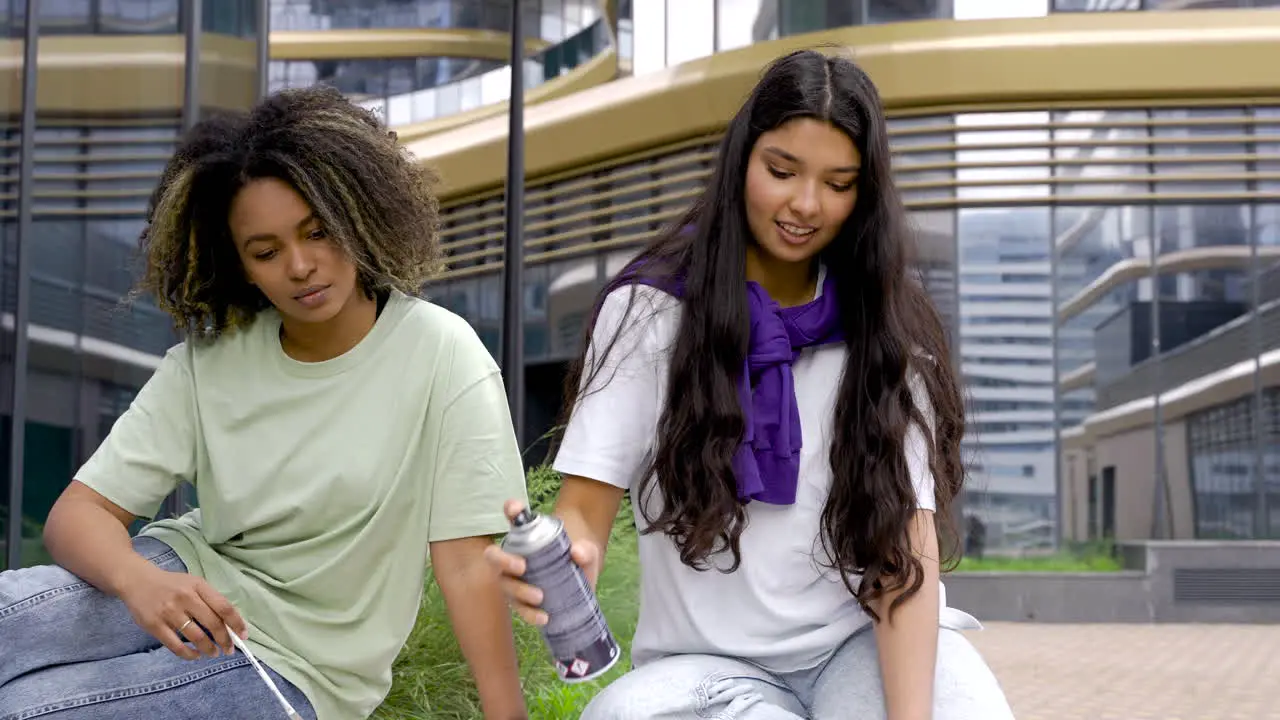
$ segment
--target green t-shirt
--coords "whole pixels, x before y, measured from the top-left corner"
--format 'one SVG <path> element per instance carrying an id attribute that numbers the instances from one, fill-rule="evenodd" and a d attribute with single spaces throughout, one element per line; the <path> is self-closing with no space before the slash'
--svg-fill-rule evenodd
<path id="1" fill-rule="evenodd" d="M 196 486 L 200 507 L 182 517 L 153 522 L 142 532 L 172 545 L 192 573 L 203 577 L 234 604 L 248 623 L 250 649 L 307 695 L 321 720 L 345 720 L 370 716 L 390 688 L 392 665 L 414 625 L 429 561 L 428 543 L 462 537 L 501 534 L 509 527 L 501 509 L 506 498 L 526 499 L 523 468 L 498 367 L 473 330 L 462 318 L 423 300 L 394 292 L 368 335 L 349 352 L 325 362 L 293 361 L 280 347 L 278 313 L 266 310 L 249 326 L 210 343 L 180 344 L 171 350 L 76 478 L 133 514 L 152 519 L 164 498 L 184 479 Z"/>

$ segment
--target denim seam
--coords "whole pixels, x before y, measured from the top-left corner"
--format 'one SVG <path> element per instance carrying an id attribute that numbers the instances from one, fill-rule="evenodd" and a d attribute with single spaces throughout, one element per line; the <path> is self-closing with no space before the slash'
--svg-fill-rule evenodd
<path id="1" fill-rule="evenodd" d="M 52 713 L 161 692 L 173 689 L 229 671 L 246 667 L 249 663 L 248 659 L 242 654 L 237 657 L 212 667 L 174 677 L 152 684 L 106 692 L 31 708 L 18 714 L 0 717 L 0 720 L 28 720 Z"/>
<path id="2" fill-rule="evenodd" d="M 83 580 L 74 583 L 47 590 L 0 609 L 0 619 L 14 615 L 46 600 L 68 593 L 96 589 L 91 585 Z M 176 551 L 170 550 L 148 560 L 157 566 L 177 555 Z"/>
<path id="3" fill-rule="evenodd" d="M 760 682 L 788 692 L 792 692 L 785 684 L 781 684 L 768 677 L 760 677 L 733 672 L 717 671 L 706 676 L 695 687 L 693 691 L 696 699 L 695 713 L 698 717 L 710 720 L 732 720 L 736 715 L 729 715 L 727 709 L 718 711 L 708 714 L 708 709 L 711 703 L 711 687 L 725 680 L 736 679 Z"/>
<path id="4" fill-rule="evenodd" d="M 715 684 L 729 677 L 729 673 L 719 672 L 715 672 L 705 677 L 694 687 L 694 694 L 696 699 L 695 714 L 701 718 L 709 718 L 713 719 L 721 716 L 721 713 L 717 712 L 713 715 L 706 714 L 710 701 L 710 688 Z"/>

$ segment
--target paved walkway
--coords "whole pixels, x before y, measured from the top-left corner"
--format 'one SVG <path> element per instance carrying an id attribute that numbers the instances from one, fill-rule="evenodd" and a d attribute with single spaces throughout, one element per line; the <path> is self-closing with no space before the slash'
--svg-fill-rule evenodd
<path id="1" fill-rule="evenodd" d="M 1017 720 L 1280 720 L 1280 625 L 1067 625 L 988 623 L 985 630 L 967 634 L 991 665 L 1009 697 Z"/>

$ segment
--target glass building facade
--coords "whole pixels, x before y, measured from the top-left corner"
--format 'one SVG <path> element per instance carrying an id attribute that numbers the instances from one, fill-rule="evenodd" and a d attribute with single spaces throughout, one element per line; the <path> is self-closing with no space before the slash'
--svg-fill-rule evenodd
<path id="1" fill-rule="evenodd" d="M 486 30 L 509 33 L 511 28 L 512 0 L 270 0 L 271 29 L 281 31 L 304 30 L 393 29 L 446 28 Z M 555 43 L 573 35 L 600 18 L 600 0 L 520 0 L 525 36 Z"/>
<path id="2" fill-rule="evenodd" d="M 22 63 L 25 27 L 24 3 L 14 0 L 0 10 L 17 63 L 1 73 L 4 126 L 0 152 L 4 169 L 0 199 L 0 320 L 0 544 L 0 567 L 47 562 L 40 531 L 51 505 L 155 368 L 163 352 L 177 340 L 168 320 L 146 299 L 125 303 L 138 269 L 136 250 L 148 198 L 183 128 L 205 113 L 250 106 L 266 81 L 257 65 L 258 43 L 264 39 L 257 0 L 41 0 L 37 30 L 41 65 L 26 74 Z M 19 246 L 29 269 L 25 331 L 28 347 L 26 368 L 15 367 Z M 14 390 L 25 395 L 21 468 L 11 472 Z M 24 76 L 37 82 L 40 104 L 34 108 L 22 107 Z M 23 194 L 23 137 L 31 139 L 30 192 Z M 193 7 L 199 8 L 200 42 L 188 42 Z M 136 53 L 180 59 L 168 62 L 130 62 Z M 26 233 L 19 231 L 24 211 L 31 219 Z"/>
<path id="3" fill-rule="evenodd" d="M 192 8 L 186 0 L 41 0 L 37 3 L 41 35 L 169 35 L 182 33 L 185 26 L 185 14 Z M 204 31 L 245 38 L 256 38 L 258 19 L 258 0 L 206 0 L 199 5 Z M 9 37 L 22 38 L 25 26 L 25 0 L 7 0 L 0 4 L 0 25 Z"/>
<path id="4" fill-rule="evenodd" d="M 1049 549 L 1059 541 L 1109 537 L 1280 537 L 1280 293 L 1280 107 L 1239 105 L 1227 107 L 1048 110 L 893 118 L 890 126 L 896 176 L 922 241 L 921 271 L 948 323 L 970 410 L 965 454 L 970 475 L 962 509 L 985 523 L 990 551 L 1023 552 Z M 710 173 L 716 138 L 689 141 L 590 172 L 530 184 L 526 197 L 525 344 L 530 437 L 548 429 L 557 408 L 564 362 L 579 350 L 594 293 L 655 232 L 678 217 Z M 471 320 L 496 356 L 501 328 L 503 200 L 500 192 L 445 209 L 449 270 L 428 292 L 438 301 Z M 1169 521 L 1153 530 L 1157 514 Z"/>
<path id="5" fill-rule="evenodd" d="M 378 112 L 393 126 L 424 122 L 509 100 L 510 68 L 507 58 L 431 56 L 401 57 L 338 57 L 294 58 L 270 61 L 269 75 L 271 90 L 322 83 L 334 86 L 356 102 Z M 454 29 L 510 32 L 510 0 L 270 0 L 272 30 Z M 614 43 L 599 0 L 521 0 L 525 37 L 546 41 L 550 46 L 526 56 L 524 67 L 525 88 L 534 88 L 591 60 Z"/>
<path id="6" fill-rule="evenodd" d="M 620 0 L 619 5 L 619 53 L 623 66 L 635 74 L 644 74 L 723 51 L 743 47 L 758 42 L 846 26 L 877 25 L 910 21 L 1042 16 L 1062 12 L 1102 12 L 1264 8 L 1280 6 L 1280 0 Z"/>

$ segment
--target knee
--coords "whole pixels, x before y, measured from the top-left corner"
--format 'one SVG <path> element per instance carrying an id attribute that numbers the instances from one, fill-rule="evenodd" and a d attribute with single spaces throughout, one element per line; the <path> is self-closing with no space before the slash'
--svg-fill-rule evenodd
<path id="1" fill-rule="evenodd" d="M 605 687 L 591 699 L 578 720 L 642 720 L 647 717 L 647 709 L 642 706 L 643 695 L 633 677 L 634 671 L 620 677 Z"/>
<path id="2" fill-rule="evenodd" d="M 607 686 L 593 698 L 579 720 L 652 720 L 656 718 L 691 717 L 712 701 L 713 687 L 725 675 L 706 658 L 695 656 L 678 656 L 661 659 L 627 672 Z"/>
<path id="3" fill-rule="evenodd" d="M 1000 684 L 991 669 L 977 650 L 962 633 L 943 629 L 939 637 L 935 691 L 935 717 L 941 720 L 1013 720 L 1013 715 Z"/>

